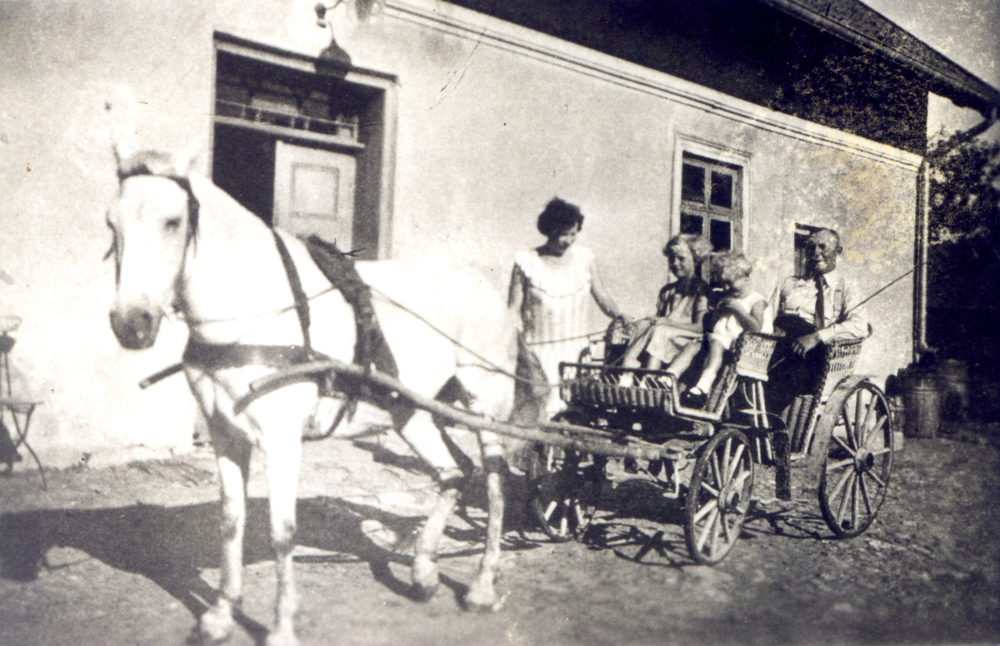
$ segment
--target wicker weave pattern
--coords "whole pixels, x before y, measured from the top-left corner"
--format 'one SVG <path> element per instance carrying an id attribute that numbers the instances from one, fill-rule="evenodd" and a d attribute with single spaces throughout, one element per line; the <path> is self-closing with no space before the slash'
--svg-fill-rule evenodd
<path id="1" fill-rule="evenodd" d="M 740 336 L 733 350 L 736 373 L 740 376 L 767 381 L 767 369 L 779 337 L 775 336 L 749 332 L 744 332 Z"/>
<path id="2" fill-rule="evenodd" d="M 638 409 L 652 409 L 663 410 L 664 404 L 672 391 L 663 371 L 639 369 L 627 369 L 599 364 L 561 364 L 560 397 L 568 404 L 591 406 L 626 407 Z M 641 386 L 622 386 L 620 383 L 624 375 L 632 375 Z"/>
<path id="3" fill-rule="evenodd" d="M 844 377 L 852 373 L 857 359 L 862 349 L 863 340 L 854 340 L 837 342 L 827 345 L 824 368 L 824 377 L 816 393 L 821 401 L 825 402 L 836 386 Z"/>

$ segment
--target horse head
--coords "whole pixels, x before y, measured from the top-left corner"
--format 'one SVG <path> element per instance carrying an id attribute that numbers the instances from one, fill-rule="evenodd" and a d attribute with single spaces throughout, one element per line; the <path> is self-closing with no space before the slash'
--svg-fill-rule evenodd
<path id="1" fill-rule="evenodd" d="M 107 222 L 114 238 L 107 256 L 113 256 L 116 268 L 116 298 L 110 313 L 111 326 L 120 344 L 127 349 L 143 349 L 153 346 L 164 313 L 175 307 L 184 271 L 185 259 L 197 230 L 198 202 L 191 190 L 186 168 L 179 168 L 170 156 L 161 153 L 142 151 L 125 158 L 118 154 L 119 191 L 108 211 Z"/>

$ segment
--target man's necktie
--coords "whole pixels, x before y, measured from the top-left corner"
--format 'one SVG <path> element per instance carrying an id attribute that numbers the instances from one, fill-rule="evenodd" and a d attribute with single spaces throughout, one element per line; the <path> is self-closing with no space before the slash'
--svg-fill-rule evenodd
<path id="1" fill-rule="evenodd" d="M 825 281 L 823 275 L 821 274 L 816 276 L 815 281 L 817 291 L 815 313 L 814 321 L 817 329 L 821 329 L 825 328 L 825 302 L 824 291 Z"/>

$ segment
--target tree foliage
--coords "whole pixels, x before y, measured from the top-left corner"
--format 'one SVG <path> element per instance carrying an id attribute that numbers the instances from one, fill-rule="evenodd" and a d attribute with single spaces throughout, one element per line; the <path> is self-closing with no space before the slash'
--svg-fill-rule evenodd
<path id="1" fill-rule="evenodd" d="M 873 52 L 852 49 L 824 51 L 818 58 L 807 57 L 793 63 L 790 74 L 791 84 L 778 90 L 768 107 L 785 113 L 920 154 L 925 146 L 926 110 L 926 87 L 898 65 Z"/>
<path id="2" fill-rule="evenodd" d="M 987 238 L 995 238 L 1000 232 L 1000 142 L 973 139 L 951 148 L 961 135 L 957 133 L 936 143 L 930 148 L 928 156 L 933 162 L 930 183 L 930 212 L 929 217 L 930 241 L 935 242 L 952 239 L 960 236 L 985 233 Z"/>

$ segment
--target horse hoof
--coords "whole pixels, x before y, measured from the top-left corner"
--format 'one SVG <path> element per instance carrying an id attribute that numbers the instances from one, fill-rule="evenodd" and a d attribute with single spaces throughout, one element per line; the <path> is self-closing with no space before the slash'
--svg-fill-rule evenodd
<path id="1" fill-rule="evenodd" d="M 226 633 L 211 633 L 207 631 L 200 625 L 194 627 L 186 640 L 187 646 L 219 646 L 229 641 L 233 635 L 232 629 Z"/>
<path id="2" fill-rule="evenodd" d="M 429 602 L 435 595 L 438 587 L 438 585 L 430 586 L 417 583 L 413 583 L 410 588 L 409 592 L 409 596 L 412 600 L 423 603 Z"/>
<path id="3" fill-rule="evenodd" d="M 234 633 L 235 623 L 230 612 L 226 611 L 218 611 L 212 608 L 202 615 L 197 626 L 192 631 L 187 642 L 195 646 L 214 646 L 225 643 L 231 639 Z"/>
<path id="4" fill-rule="evenodd" d="M 299 642 L 293 633 L 273 632 L 266 637 L 265 646 L 298 646 Z"/>
<path id="5" fill-rule="evenodd" d="M 501 602 L 492 590 L 478 590 L 472 587 L 463 600 L 463 605 L 466 610 L 470 612 L 483 613 L 498 612 L 501 608 Z"/>

